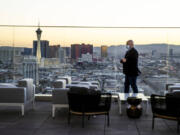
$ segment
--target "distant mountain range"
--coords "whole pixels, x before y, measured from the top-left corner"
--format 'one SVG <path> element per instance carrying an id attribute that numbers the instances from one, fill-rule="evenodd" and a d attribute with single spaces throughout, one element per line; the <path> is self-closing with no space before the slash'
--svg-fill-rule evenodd
<path id="1" fill-rule="evenodd" d="M 156 53 L 162 54 L 160 53 L 168 53 L 170 49 L 173 49 L 173 54 L 180 54 L 180 45 L 171 45 L 163 43 L 161 44 L 151 44 L 139 45 L 135 45 L 135 47 L 138 51 L 140 53 L 152 53 L 153 49 Z M 115 56 L 122 54 L 120 55 L 124 55 L 124 54 L 127 50 L 125 45 L 116 45 L 118 46 L 113 45 L 111 46 L 109 46 L 108 49 L 108 54 L 111 55 L 117 55 Z M 100 47 L 94 47 L 94 52 L 95 52 L 100 55 L 101 51 Z"/>

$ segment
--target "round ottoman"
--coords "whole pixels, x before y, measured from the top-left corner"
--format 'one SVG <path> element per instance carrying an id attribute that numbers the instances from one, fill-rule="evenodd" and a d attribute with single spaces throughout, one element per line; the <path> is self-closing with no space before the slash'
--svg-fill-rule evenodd
<path id="1" fill-rule="evenodd" d="M 128 105 L 126 111 L 127 109 L 127 116 L 130 118 L 140 118 L 140 117 L 142 114 L 142 109 L 141 105 L 142 99 L 134 97 L 130 97 L 127 99 Z"/>

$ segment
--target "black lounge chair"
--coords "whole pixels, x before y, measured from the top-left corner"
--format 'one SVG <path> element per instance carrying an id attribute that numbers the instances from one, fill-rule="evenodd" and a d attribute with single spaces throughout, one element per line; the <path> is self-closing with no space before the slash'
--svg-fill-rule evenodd
<path id="1" fill-rule="evenodd" d="M 71 114 L 75 115 L 79 115 L 82 116 L 82 127 L 84 127 L 84 122 L 85 116 L 88 116 L 88 119 L 90 116 L 97 115 L 105 115 L 105 123 L 106 121 L 106 116 L 108 121 L 107 124 L 109 127 L 109 113 L 111 105 L 111 94 L 109 93 L 105 93 L 103 94 L 99 92 L 87 92 L 87 89 L 85 88 L 81 88 L 81 91 L 85 91 L 83 92 L 76 92 L 75 90 L 73 91 L 70 90 L 68 93 L 69 110 L 68 123 L 69 124 L 70 124 Z M 82 90 L 83 89 L 85 90 Z"/>
<path id="2" fill-rule="evenodd" d="M 151 95 L 151 104 L 153 116 L 152 121 L 152 129 L 154 129 L 154 126 L 155 118 L 160 118 L 164 119 L 173 120 L 177 121 L 177 132 L 179 132 L 180 116 L 180 92 L 175 92 L 167 94 L 166 95 L 166 96 L 155 95 Z"/>

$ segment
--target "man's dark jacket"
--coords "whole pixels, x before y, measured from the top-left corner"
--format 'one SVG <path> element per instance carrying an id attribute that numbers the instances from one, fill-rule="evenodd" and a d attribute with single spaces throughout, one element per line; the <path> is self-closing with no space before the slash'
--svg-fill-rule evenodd
<path id="1" fill-rule="evenodd" d="M 123 63 L 123 72 L 125 75 L 132 76 L 137 76 L 141 73 L 140 72 L 138 68 L 138 53 L 136 49 L 135 48 L 131 48 L 131 49 L 127 51 L 125 55 L 126 61 L 124 64 L 121 59 L 121 63 Z"/>

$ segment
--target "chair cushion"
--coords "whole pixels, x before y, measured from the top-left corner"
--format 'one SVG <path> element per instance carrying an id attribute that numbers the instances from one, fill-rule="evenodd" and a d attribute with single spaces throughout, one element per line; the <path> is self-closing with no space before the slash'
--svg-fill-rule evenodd
<path id="1" fill-rule="evenodd" d="M 52 103 L 55 104 L 68 104 L 67 91 L 68 93 L 69 89 L 65 89 L 59 88 L 60 89 L 55 88 L 57 89 L 53 89 L 52 94 Z"/>

